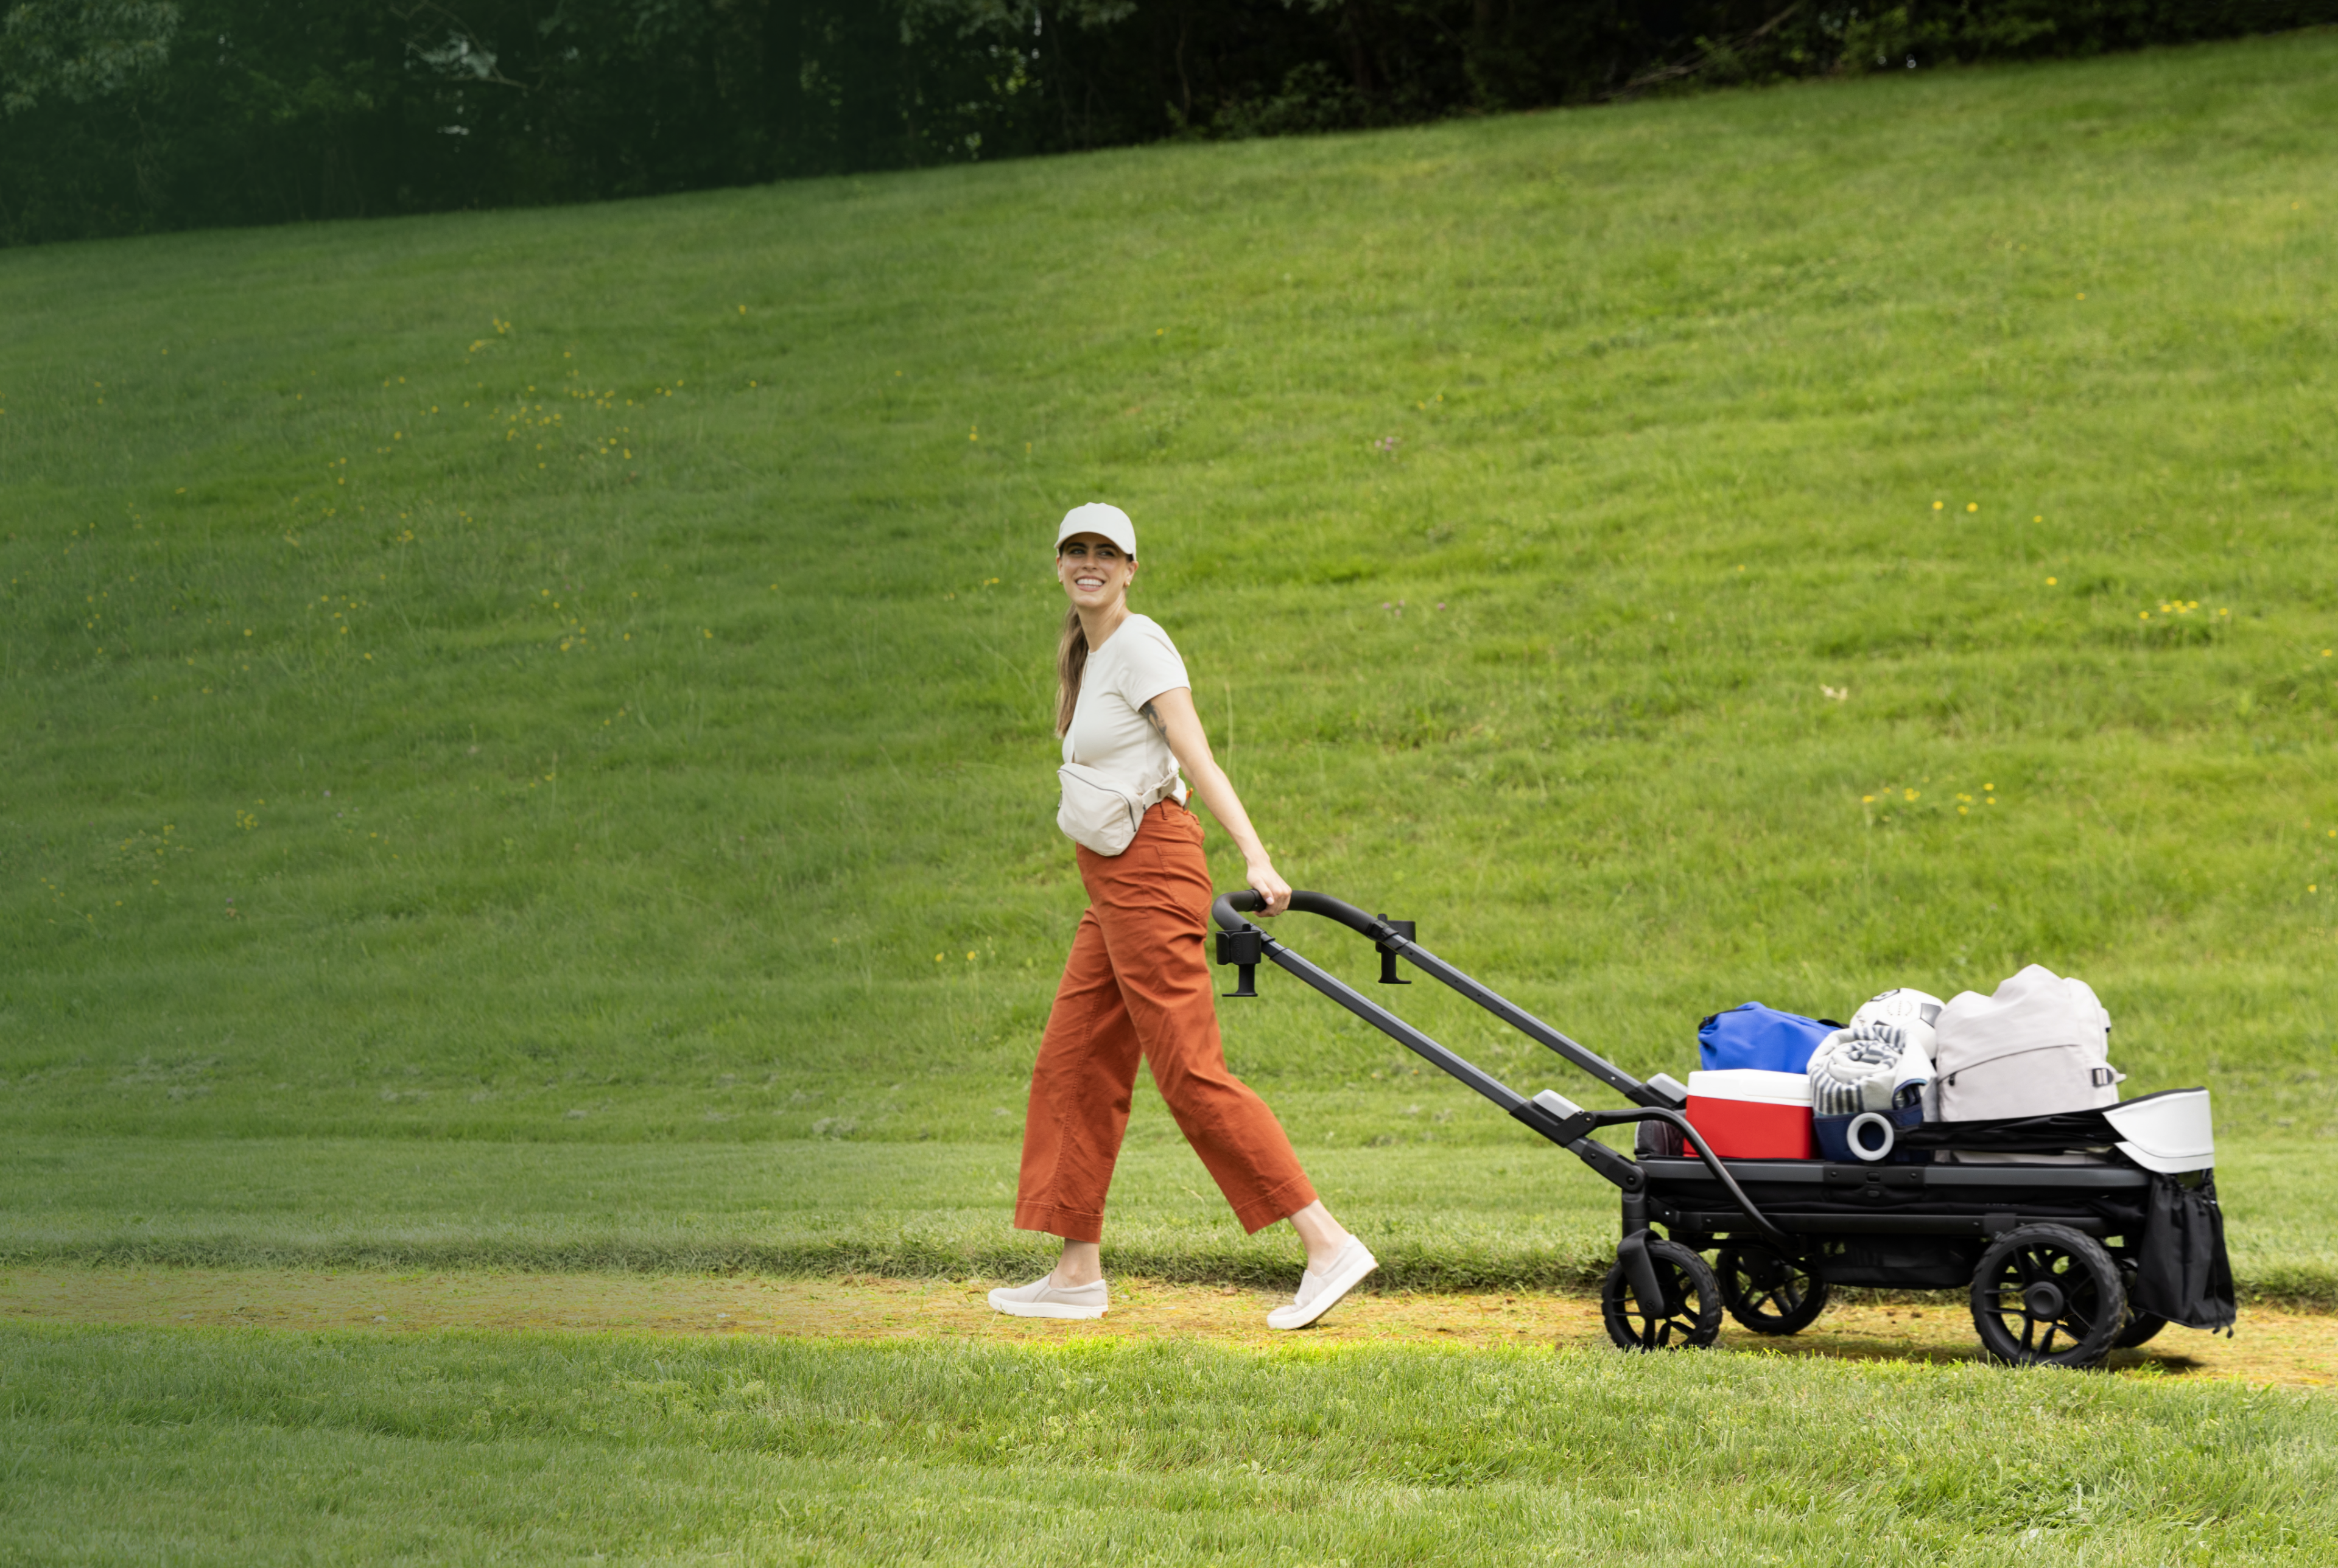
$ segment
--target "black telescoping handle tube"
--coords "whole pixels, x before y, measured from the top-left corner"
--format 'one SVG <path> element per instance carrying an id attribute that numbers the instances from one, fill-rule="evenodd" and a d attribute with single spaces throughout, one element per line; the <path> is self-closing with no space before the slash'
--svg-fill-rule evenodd
<path id="1" fill-rule="evenodd" d="M 1217 896 L 1212 902 L 1212 917 L 1222 932 L 1263 931 L 1243 916 L 1263 908 L 1265 899 L 1254 890 L 1245 888 Z M 1293 892 L 1294 904 L 1299 895 Z"/>
<path id="2" fill-rule="evenodd" d="M 1519 1010 L 1511 1009 L 1569 1047 L 1541 1040 L 1573 1061 L 1578 1052 L 1590 1062 L 1578 1063 L 1634 1097 L 1656 1101 L 1629 1111 L 1577 1112 L 1580 1120 L 1571 1127 L 1302 957 L 1241 916 L 1262 907 L 1264 901 L 1254 890 L 1243 889 L 1214 898 L 1212 916 L 1223 930 L 1259 932 L 1265 957 L 1553 1140 L 1627 1191 L 1640 1191 L 1644 1179 L 1636 1164 L 1586 1137 L 1591 1128 L 1662 1120 L 1675 1125 L 1695 1147 L 1700 1160 L 1752 1222 L 1788 1257 L 1799 1256 L 1800 1249 L 1765 1217 L 1685 1117 L 1642 1083 Z M 1291 908 L 1328 916 L 1380 942 L 1387 926 L 1360 909 L 1327 896 L 1294 890 Z M 1433 975 L 1485 1005 L 1471 986 L 1508 1009 L 1512 1005 L 1462 975 L 1433 958 L 1407 943 L 1404 956 Z M 1419 962 L 1427 956 L 1437 967 Z"/>
<path id="3" fill-rule="evenodd" d="M 1393 933 L 1387 942 L 1411 964 L 1642 1106 L 1668 1109 L 1669 1103 L 1655 1090 L 1411 941 Z"/>
<path id="4" fill-rule="evenodd" d="M 1368 999 L 1262 932 L 1262 956 L 1510 1113 L 1528 1103 L 1527 1098 L 1440 1044 L 1426 1034 Z M 1226 919 L 1231 901 L 1248 899 L 1257 907 L 1257 896 L 1248 890 L 1214 900 L 1223 909 L 1220 924 L 1238 929 L 1248 924 L 1237 918 Z"/>
<path id="5" fill-rule="evenodd" d="M 1385 922 L 1342 900 L 1312 891 L 1293 890 L 1291 909 L 1331 919 L 1366 936 L 1385 953 L 1396 953 L 1419 968 L 1640 1105 L 1669 1109 L 1672 1103 L 1654 1089 L 1429 951 Z M 1254 890 L 1245 889 L 1221 897 L 1213 911 L 1222 927 L 1233 930 L 1243 923 L 1234 916 L 1257 910 L 1263 902 Z"/>
<path id="6" fill-rule="evenodd" d="M 1229 933 L 1252 933 L 1261 944 L 1260 957 L 1277 965 L 1500 1107 L 1505 1112 L 1577 1156 L 1607 1180 L 1628 1191 L 1641 1191 L 1645 1179 L 1634 1162 L 1586 1135 L 1587 1127 L 1559 1136 L 1557 1118 L 1396 1015 L 1354 991 L 1241 917 L 1240 911 L 1257 910 L 1264 901 L 1252 890 L 1245 889 L 1213 899 L 1213 916 Z"/>
<path id="7" fill-rule="evenodd" d="M 1292 892 L 1289 907 L 1294 912 L 1313 914 L 1336 921 L 1376 941 L 1386 929 L 1383 923 L 1367 912 L 1335 897 L 1302 889 Z M 1259 911 L 1266 900 L 1253 889 L 1245 888 L 1220 896 L 1213 901 L 1213 915 L 1222 927 L 1233 930 L 1245 923 L 1239 916 Z"/>

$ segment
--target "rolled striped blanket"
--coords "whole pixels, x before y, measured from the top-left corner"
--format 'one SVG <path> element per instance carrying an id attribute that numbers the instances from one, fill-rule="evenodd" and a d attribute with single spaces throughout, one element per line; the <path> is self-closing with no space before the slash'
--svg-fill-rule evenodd
<path id="1" fill-rule="evenodd" d="M 1933 1076 L 1932 1063 L 1921 1045 L 1905 1028 L 1891 1023 L 1869 1022 L 1833 1031 L 1824 1037 L 1814 1050 L 1808 1064 L 1814 1115 L 1845 1115 L 1868 1111 L 1886 1111 L 1920 1102 Z"/>

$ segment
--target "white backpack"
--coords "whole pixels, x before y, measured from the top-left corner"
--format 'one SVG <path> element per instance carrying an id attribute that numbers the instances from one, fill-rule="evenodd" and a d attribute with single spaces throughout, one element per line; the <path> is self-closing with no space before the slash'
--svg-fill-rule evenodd
<path id="1" fill-rule="evenodd" d="M 1991 997 L 1962 992 L 1945 1005 L 1936 1022 L 1934 1055 L 1940 1119 L 1947 1122 L 1989 1120 L 2097 1109 L 2117 1103 L 2120 1074 L 2107 1061 L 2109 1016 L 2090 987 L 2080 979 L 2058 977 L 2041 965 L 2031 965 L 2000 985 Z"/>

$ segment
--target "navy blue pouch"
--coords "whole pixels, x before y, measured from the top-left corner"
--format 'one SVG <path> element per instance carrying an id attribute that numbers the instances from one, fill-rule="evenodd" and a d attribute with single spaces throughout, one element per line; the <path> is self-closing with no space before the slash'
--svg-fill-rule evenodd
<path id="1" fill-rule="evenodd" d="M 1923 1124 L 1920 1104 L 1884 1112 L 1812 1117 L 1813 1140 L 1821 1159 L 1836 1162 L 1929 1164 L 1934 1161 L 1930 1149 L 1912 1150 L 1897 1147 L 1897 1134 Z M 1861 1147 L 1852 1148 L 1852 1124 L 1871 1116 L 1888 1125 L 1891 1145 L 1886 1148 L 1885 1127 L 1872 1122 L 1862 1128 L 1857 1135 Z"/>

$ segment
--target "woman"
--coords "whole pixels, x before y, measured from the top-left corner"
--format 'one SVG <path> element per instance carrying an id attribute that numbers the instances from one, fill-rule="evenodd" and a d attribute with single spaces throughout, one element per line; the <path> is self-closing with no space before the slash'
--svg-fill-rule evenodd
<path id="1" fill-rule="evenodd" d="M 1311 1325 L 1377 1267 L 1375 1259 L 1319 1201 L 1272 1112 L 1225 1067 L 1203 944 L 1212 894 L 1199 820 L 1187 808 L 1179 766 L 1244 856 L 1248 885 L 1264 897 L 1266 916 L 1283 912 L 1291 897 L 1205 740 L 1181 656 L 1161 627 L 1125 603 L 1137 567 L 1134 524 L 1118 507 L 1093 503 L 1068 512 L 1057 531 L 1057 573 L 1070 602 L 1059 650 L 1057 728 L 1066 762 L 1086 765 L 1148 802 L 1133 841 L 1116 857 L 1081 845 L 1077 858 L 1090 903 L 1081 919 L 1034 1069 L 1014 1224 L 1062 1238 L 1062 1256 L 1051 1274 L 1027 1286 L 991 1291 L 995 1309 L 1023 1317 L 1097 1318 L 1109 1304 L 1099 1256 L 1105 1194 L 1127 1121 L 1139 1055 L 1148 1062 L 1162 1096 L 1240 1220 L 1250 1232 L 1288 1218 L 1305 1246 L 1308 1263 L 1293 1301 L 1268 1314 L 1272 1329 Z"/>

